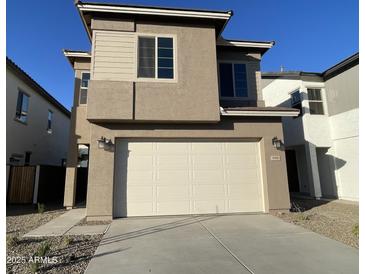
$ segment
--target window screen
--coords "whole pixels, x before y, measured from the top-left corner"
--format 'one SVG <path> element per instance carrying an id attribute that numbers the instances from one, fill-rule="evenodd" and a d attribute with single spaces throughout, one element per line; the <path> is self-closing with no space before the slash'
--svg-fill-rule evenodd
<path id="1" fill-rule="evenodd" d="M 233 81 L 232 64 L 225 63 L 221 63 L 219 66 L 220 80 L 220 86 L 221 96 L 224 97 L 234 97 Z"/>
<path id="2" fill-rule="evenodd" d="M 139 37 L 138 40 L 138 77 L 149 78 L 155 78 L 155 37 Z"/>
<path id="3" fill-rule="evenodd" d="M 220 87 L 221 97 L 247 97 L 248 95 L 247 81 L 246 64 L 219 63 L 219 73 Z"/>
<path id="4" fill-rule="evenodd" d="M 173 52 L 173 40 L 174 39 L 170 38 L 159 37 L 158 40 L 158 78 L 172 79 L 174 78 L 173 63 L 173 57 L 174 59 Z"/>

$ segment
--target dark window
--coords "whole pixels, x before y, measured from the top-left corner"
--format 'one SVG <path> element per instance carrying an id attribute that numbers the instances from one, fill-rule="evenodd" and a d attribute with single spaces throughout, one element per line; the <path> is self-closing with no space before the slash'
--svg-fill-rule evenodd
<path id="1" fill-rule="evenodd" d="M 234 97 L 233 78 L 232 69 L 232 65 L 230 64 L 222 63 L 219 65 L 220 79 L 220 88 L 221 96 L 224 97 Z"/>
<path id="2" fill-rule="evenodd" d="M 30 164 L 30 160 L 32 152 L 27 151 L 25 154 L 25 156 L 24 165 L 28 166 Z"/>
<path id="3" fill-rule="evenodd" d="M 291 107 L 294 108 L 298 109 L 300 112 L 298 116 L 292 118 L 296 118 L 302 115 L 302 107 L 300 91 L 298 90 L 294 92 L 291 95 Z"/>
<path id="4" fill-rule="evenodd" d="M 52 133 L 52 124 L 53 112 L 49 110 L 48 113 L 47 125 L 47 129 L 48 133 Z"/>
<path id="5" fill-rule="evenodd" d="M 158 40 L 158 78 L 169 79 L 173 79 L 174 77 L 174 73 L 173 69 L 174 65 L 173 58 L 174 58 L 173 53 L 173 39 L 171 38 L 165 38 L 159 37 Z"/>
<path id="6" fill-rule="evenodd" d="M 90 73 L 88 72 L 84 72 L 83 74 L 82 72 L 81 78 L 80 95 L 80 104 L 87 104 L 87 98 L 88 86 L 90 78 Z"/>
<path id="7" fill-rule="evenodd" d="M 317 115 L 323 115 L 324 113 L 322 98 L 321 93 L 321 89 L 315 89 L 311 88 L 313 89 L 307 89 L 308 93 L 309 108 L 310 114 Z"/>
<path id="8" fill-rule="evenodd" d="M 219 69 L 220 91 L 221 97 L 248 97 L 247 79 L 246 66 L 247 65 L 243 64 L 219 63 Z"/>
<path id="9" fill-rule="evenodd" d="M 138 77 L 149 78 L 155 78 L 155 38 L 153 37 L 139 37 L 138 40 Z"/>
<path id="10" fill-rule="evenodd" d="M 18 95 L 16 111 L 16 119 L 22 122 L 26 123 L 28 118 L 29 100 L 29 96 L 23 92 L 21 91 L 19 91 Z"/>

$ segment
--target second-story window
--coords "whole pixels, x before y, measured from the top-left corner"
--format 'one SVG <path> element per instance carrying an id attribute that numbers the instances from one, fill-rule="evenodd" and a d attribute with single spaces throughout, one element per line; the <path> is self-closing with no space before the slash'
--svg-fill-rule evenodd
<path id="1" fill-rule="evenodd" d="M 140 36 L 138 39 L 138 70 L 137 74 L 139 78 L 170 79 L 174 79 L 174 53 L 173 38 L 169 37 Z"/>
<path id="2" fill-rule="evenodd" d="M 321 89 L 319 88 L 309 88 L 308 90 L 307 88 L 309 105 L 310 114 L 321 115 L 323 115 L 324 114 L 322 98 L 321 93 Z"/>
<path id="3" fill-rule="evenodd" d="M 230 63 L 219 63 L 219 72 L 220 94 L 221 97 L 247 97 L 248 95 L 247 81 L 246 68 L 246 64 Z"/>
<path id="4" fill-rule="evenodd" d="M 300 112 L 298 116 L 298 117 L 301 116 L 302 112 L 302 108 L 301 97 L 300 90 L 296 90 L 290 94 L 291 98 L 291 107 L 294 108 L 298 109 Z M 296 118 L 295 116 L 294 118 Z"/>
<path id="5" fill-rule="evenodd" d="M 50 110 L 48 110 L 48 114 L 47 125 L 47 131 L 48 133 L 52 133 L 52 126 L 53 112 Z"/>
<path id="6" fill-rule="evenodd" d="M 16 111 L 16 119 L 21 122 L 26 123 L 28 119 L 29 98 L 29 96 L 23 92 L 21 91 L 19 91 L 18 95 Z"/>
<path id="7" fill-rule="evenodd" d="M 87 98 L 88 86 L 90 78 L 90 73 L 88 72 L 82 72 L 81 76 L 80 93 L 79 100 L 79 104 L 87 104 Z"/>

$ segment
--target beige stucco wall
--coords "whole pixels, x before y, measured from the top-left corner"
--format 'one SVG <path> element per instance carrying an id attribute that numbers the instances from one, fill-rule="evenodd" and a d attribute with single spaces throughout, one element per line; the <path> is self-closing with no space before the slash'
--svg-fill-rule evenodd
<path id="1" fill-rule="evenodd" d="M 272 210 L 285 209 L 289 208 L 289 199 L 286 169 L 285 155 L 283 151 L 275 149 L 272 145 L 272 138 L 276 136 L 283 140 L 281 123 L 280 118 L 224 118 L 223 121 L 217 124 L 174 124 L 107 124 L 103 126 L 92 124 L 91 129 L 90 158 L 87 204 L 87 215 L 89 219 L 98 218 L 112 218 L 114 174 L 114 152 L 97 148 L 97 140 L 101 135 L 112 139 L 115 144 L 115 138 L 222 138 L 226 139 L 233 138 L 249 138 L 260 139 L 261 156 L 263 169 L 264 189 L 266 204 L 266 211 Z M 271 160 L 271 156 L 279 156 L 281 160 Z"/>
<path id="2" fill-rule="evenodd" d="M 359 108 L 359 64 L 349 69 L 326 81 L 325 82 L 326 96 L 327 100 L 328 112 L 329 116 L 335 115 L 344 112 L 354 109 Z"/>
<path id="3" fill-rule="evenodd" d="M 12 69 L 7 68 L 6 73 L 6 160 L 9 165 L 9 159 L 13 153 L 25 155 L 26 150 L 32 152 L 30 160 L 30 165 L 55 165 L 60 166 L 62 159 L 67 159 L 68 142 L 70 122 L 70 118 L 67 116 L 42 96 L 38 94 L 36 90 L 21 79 L 14 73 Z M 19 88 L 24 92 L 30 96 L 29 101 L 28 117 L 27 124 L 24 124 L 15 120 L 16 109 L 18 96 Z M 53 111 L 52 132 L 50 135 L 47 131 L 48 110 Z M 18 164 L 24 164 L 24 156 Z"/>

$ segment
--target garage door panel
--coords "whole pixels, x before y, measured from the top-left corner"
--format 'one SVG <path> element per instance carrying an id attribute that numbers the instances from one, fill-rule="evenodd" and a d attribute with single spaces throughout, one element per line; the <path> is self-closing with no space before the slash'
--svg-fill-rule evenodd
<path id="1" fill-rule="evenodd" d="M 196 155 L 192 157 L 193 170 L 222 170 L 223 168 L 223 156 L 221 155 L 202 155 L 200 156 Z"/>
<path id="2" fill-rule="evenodd" d="M 207 200 L 209 201 L 196 201 L 192 204 L 194 205 L 193 212 L 191 213 L 198 214 L 219 213 L 225 213 L 227 212 L 224 200 L 217 200 L 213 201 Z"/>
<path id="3" fill-rule="evenodd" d="M 200 183 L 211 182 L 213 179 L 215 182 L 219 182 L 224 180 L 224 172 L 221 170 L 195 170 L 192 175 L 194 183 Z"/>
<path id="4" fill-rule="evenodd" d="M 221 154 L 222 152 L 222 145 L 221 143 L 213 142 L 195 142 L 191 144 L 192 149 L 192 153 L 195 154 L 203 155 L 206 154 L 210 155 L 213 154 Z"/>
<path id="5" fill-rule="evenodd" d="M 189 201 L 178 201 L 174 202 L 157 202 L 157 215 L 170 215 L 187 214 L 191 214 L 190 203 Z"/>
<path id="6" fill-rule="evenodd" d="M 178 183 L 185 184 L 189 181 L 189 171 L 187 170 L 174 170 L 170 171 L 164 170 L 159 170 L 157 171 L 156 180 L 156 184 L 164 184 L 168 183 L 173 185 L 177 185 Z"/>
<path id="7" fill-rule="evenodd" d="M 174 154 L 167 156 L 168 155 L 160 156 L 156 157 L 156 160 L 158 167 L 159 170 L 168 170 L 172 169 L 177 170 L 175 169 L 182 170 L 186 170 L 189 166 L 189 159 L 188 157 L 184 155 L 179 155 Z"/>
<path id="8" fill-rule="evenodd" d="M 183 155 L 187 155 L 187 154 L 189 150 L 189 145 L 188 143 L 180 142 L 162 142 L 160 143 L 156 143 L 156 150 L 159 155 L 169 155 L 173 154 L 174 155 L 178 154 Z"/>
<path id="9" fill-rule="evenodd" d="M 157 199 L 159 202 L 174 201 L 180 200 L 185 200 L 189 202 L 190 198 L 190 187 L 188 186 L 178 186 L 172 187 L 168 185 L 164 186 L 157 186 L 156 191 L 157 195 Z"/>
<path id="10" fill-rule="evenodd" d="M 257 169 L 245 169 L 247 170 L 231 169 L 233 170 L 228 170 L 226 173 L 226 180 L 234 183 L 239 182 L 246 182 L 253 181 L 257 183 L 257 182 L 260 178 L 260 174 L 258 173 Z M 242 179 L 243 177 L 244 179 L 244 180 Z"/>
<path id="11" fill-rule="evenodd" d="M 218 200 L 225 196 L 226 189 L 225 191 L 225 185 L 221 184 L 223 185 L 193 185 L 193 199 L 196 200 Z"/>
<path id="12" fill-rule="evenodd" d="M 150 216 L 155 215 L 155 211 L 153 206 L 153 202 L 128 202 L 127 212 L 127 216 Z"/>
<path id="13" fill-rule="evenodd" d="M 228 185 L 227 188 L 228 195 L 228 199 L 242 199 L 242 197 L 248 197 L 245 199 L 249 199 L 249 197 L 256 197 L 254 198 L 260 197 L 261 199 L 261 191 L 257 185 L 258 184 L 253 183 L 249 184 L 249 183 L 243 185 L 241 184 Z"/>

